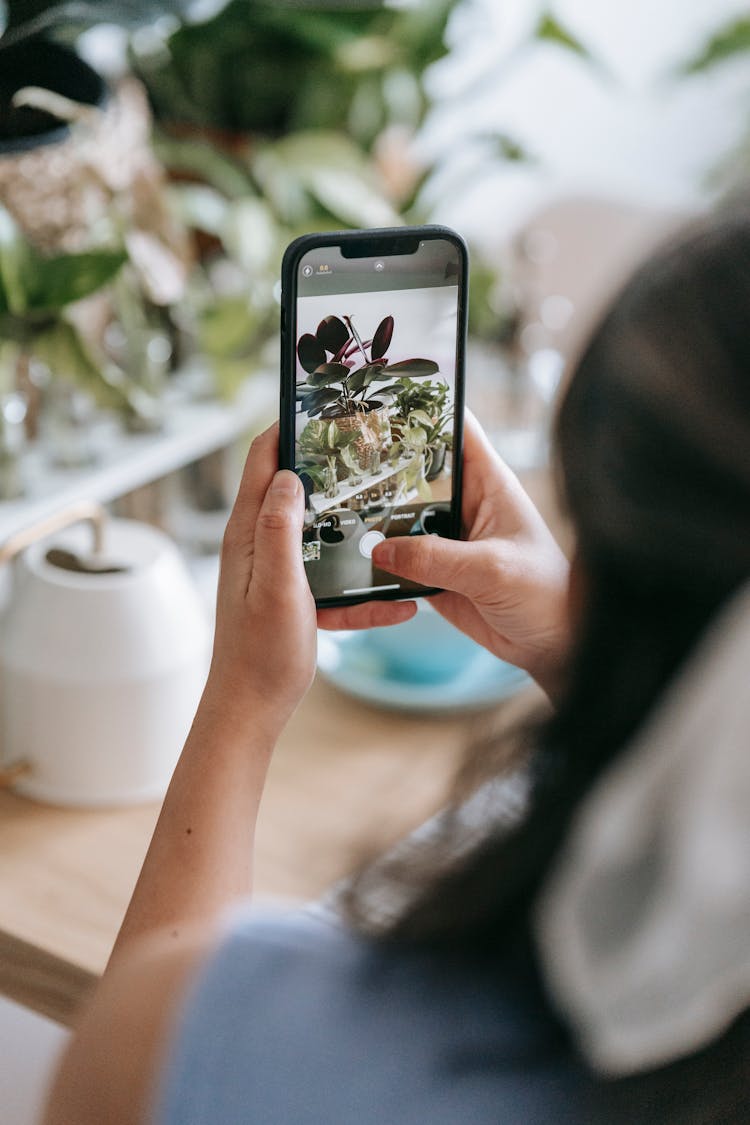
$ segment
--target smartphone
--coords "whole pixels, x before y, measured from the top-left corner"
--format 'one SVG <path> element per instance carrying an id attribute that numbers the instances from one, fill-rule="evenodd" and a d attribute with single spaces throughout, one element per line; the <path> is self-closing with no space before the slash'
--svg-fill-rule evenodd
<path id="1" fill-rule="evenodd" d="M 437 534 L 457 539 L 460 533 L 460 510 L 468 260 L 466 245 L 457 233 L 440 225 L 311 234 L 297 239 L 287 248 L 282 266 L 280 466 L 297 470 L 305 489 L 305 518 L 301 550 L 310 586 L 319 606 L 350 604 L 375 599 L 408 598 L 438 592 L 379 569 L 371 559 L 374 546 L 389 536 Z"/>

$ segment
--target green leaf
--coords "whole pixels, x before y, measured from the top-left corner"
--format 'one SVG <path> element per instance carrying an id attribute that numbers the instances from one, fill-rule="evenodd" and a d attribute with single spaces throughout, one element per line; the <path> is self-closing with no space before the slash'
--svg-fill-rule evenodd
<path id="1" fill-rule="evenodd" d="M 224 356 L 217 356 L 211 358 L 211 365 L 219 397 L 226 401 L 233 401 L 253 370 L 254 365 L 248 357 Z"/>
<path id="2" fill-rule="evenodd" d="M 414 409 L 409 415 L 409 421 L 411 425 L 412 418 L 413 419 L 422 426 L 426 426 L 429 430 L 434 424 L 433 419 L 424 411 L 420 409 Z"/>
<path id="3" fill-rule="evenodd" d="M 702 49 L 679 68 L 679 72 L 685 74 L 693 74 L 705 71 L 736 55 L 750 51 L 750 16 L 743 16 L 726 24 L 714 33 Z"/>
<path id="4" fill-rule="evenodd" d="M 189 227 L 219 237 L 223 234 L 229 209 L 229 203 L 225 196 L 214 188 L 199 184 L 177 184 L 168 189 L 170 206 L 179 220 Z"/>
<path id="5" fill-rule="evenodd" d="M 439 365 L 434 361 L 421 358 L 413 358 L 388 365 L 388 377 L 395 373 L 400 373 L 417 377 L 428 376 L 439 372 Z"/>
<path id="6" fill-rule="evenodd" d="M 153 145 L 157 156 L 170 170 L 196 175 L 206 183 L 230 199 L 242 198 L 254 192 L 252 181 L 246 171 L 236 162 L 213 146 L 202 141 L 173 139 L 162 134 L 155 134 Z"/>
<path id="7" fill-rule="evenodd" d="M 18 225 L 10 213 L 0 205 L 0 312 L 20 314 L 27 310 L 27 298 L 23 275 L 29 251 L 28 245 Z"/>
<path id="8" fill-rule="evenodd" d="M 424 502 L 428 502 L 432 500 L 432 489 L 422 473 L 420 473 L 415 483 L 419 497 Z"/>
<path id="9" fill-rule="evenodd" d="M 487 138 L 494 147 L 497 154 L 502 159 L 510 163 L 534 163 L 536 158 L 532 154 L 518 139 L 507 133 L 501 132 L 493 134 L 488 134 Z"/>
<path id="10" fill-rule="evenodd" d="M 587 60 L 592 60 L 591 53 L 581 40 L 571 32 L 555 17 L 548 11 L 541 14 L 534 33 L 534 39 L 550 42 L 567 50 Z"/>
<path id="11" fill-rule="evenodd" d="M 250 197 L 234 201 L 229 208 L 220 235 L 227 251 L 252 277 L 276 269 L 275 257 L 278 238 L 278 228 L 269 207 L 263 201 Z"/>
<path id="12" fill-rule="evenodd" d="M 27 308 L 31 310 L 55 312 L 94 293 L 113 280 L 127 259 L 125 250 L 98 250 L 84 253 L 45 258 L 31 251 L 26 260 L 23 273 L 23 279 L 26 289 Z"/>
<path id="13" fill-rule="evenodd" d="M 218 300 L 204 310 L 200 318 L 198 337 L 201 349 L 208 354 L 217 357 L 229 357 L 249 347 L 259 327 L 259 317 L 244 297 L 228 298 Z"/>
<path id="14" fill-rule="evenodd" d="M 318 414 L 321 410 L 335 402 L 339 399 L 341 393 L 337 390 L 328 388 L 321 388 L 321 389 L 308 392 L 301 397 L 301 405 L 304 412 L 311 415 Z"/>
<path id="15" fill-rule="evenodd" d="M 358 458 L 349 445 L 346 445 L 341 448 L 340 456 L 341 460 L 346 467 L 355 472 L 361 471 L 361 467 Z M 354 435 L 356 440 L 356 435 Z"/>
<path id="16" fill-rule="evenodd" d="M 366 364 L 352 373 L 347 381 L 349 391 L 353 394 L 359 393 L 365 389 L 372 383 L 383 379 L 383 365 L 380 363 Z"/>
<path id="17" fill-rule="evenodd" d="M 349 369 L 345 364 L 331 362 L 322 364 L 318 367 L 309 375 L 308 380 L 309 385 L 316 388 L 325 387 L 335 382 L 339 383 L 346 379 L 349 374 Z"/>
<path id="18" fill-rule="evenodd" d="M 319 129 L 289 134 L 279 141 L 260 146 L 252 161 L 253 172 L 282 219 L 293 224 L 309 221 L 311 210 L 310 197 L 338 221 L 355 226 L 395 226 L 403 224 L 401 219 L 384 197 L 374 177 L 371 164 L 359 148 L 345 135 Z"/>
<path id="19" fill-rule="evenodd" d="M 57 313 L 66 306 L 95 292 L 114 278 L 127 258 L 125 250 L 97 250 L 84 253 L 44 257 L 34 250 L 9 212 L 0 205 L 0 313 L 9 312 L 17 316 Z"/>
<path id="20" fill-rule="evenodd" d="M 369 184 L 363 176 L 349 170 L 332 167 L 320 167 L 307 171 L 306 186 L 315 199 L 337 219 L 356 227 L 385 227 L 401 225 L 402 221 L 398 214 L 376 189 Z"/>
<path id="21" fill-rule="evenodd" d="M 90 393 L 101 407 L 121 410 L 129 405 L 128 389 L 126 384 L 119 385 L 108 379 L 94 359 L 74 326 L 63 319 L 59 319 L 54 325 L 37 335 L 33 344 L 33 352 L 49 369 L 53 375 L 68 380 L 82 390 Z"/>
<path id="22" fill-rule="evenodd" d="M 405 444 L 416 448 L 423 447 L 427 441 L 427 434 L 424 428 L 420 426 L 409 426 L 404 430 L 403 439 Z"/>

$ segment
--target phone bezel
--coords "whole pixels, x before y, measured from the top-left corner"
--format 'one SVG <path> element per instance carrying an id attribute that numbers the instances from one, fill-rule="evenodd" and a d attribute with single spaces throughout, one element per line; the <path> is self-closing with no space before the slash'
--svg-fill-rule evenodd
<path id="1" fill-rule="evenodd" d="M 462 237 L 453 229 L 439 225 L 420 226 L 312 233 L 298 237 L 286 249 L 282 263 L 280 413 L 279 466 L 295 470 L 296 316 L 298 266 L 301 258 L 311 250 L 328 247 L 341 249 L 343 257 L 385 257 L 404 253 L 404 246 L 429 240 L 447 240 L 458 249 L 460 265 L 458 291 L 456 358 L 452 478 L 452 497 L 446 538 L 460 539 L 464 400 L 465 396 L 465 358 L 468 308 L 468 249 Z M 369 601 L 407 600 L 441 593 L 440 587 L 425 587 L 413 592 L 374 591 L 365 595 L 343 595 L 315 599 L 318 607 L 353 605 Z"/>

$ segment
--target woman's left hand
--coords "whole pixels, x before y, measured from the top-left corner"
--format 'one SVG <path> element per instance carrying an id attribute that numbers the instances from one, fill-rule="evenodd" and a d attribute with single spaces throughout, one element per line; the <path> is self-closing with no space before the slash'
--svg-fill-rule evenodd
<path id="1" fill-rule="evenodd" d="M 314 675 L 316 654 L 316 610 L 304 569 L 301 546 L 305 494 L 297 476 L 289 470 L 278 471 L 278 425 L 274 425 L 254 440 L 248 454 L 237 498 L 224 535 L 217 603 L 216 631 L 212 661 L 202 709 L 209 707 L 225 720 L 253 726 L 275 739 L 307 691 Z"/>

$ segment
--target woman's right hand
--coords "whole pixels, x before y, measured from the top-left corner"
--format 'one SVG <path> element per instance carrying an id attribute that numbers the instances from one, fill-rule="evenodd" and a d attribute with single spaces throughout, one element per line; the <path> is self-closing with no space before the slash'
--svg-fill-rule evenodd
<path id="1" fill-rule="evenodd" d="M 451 540 L 432 535 L 389 538 L 377 546 L 372 557 L 379 567 L 393 574 L 446 591 L 431 598 L 432 605 L 449 621 L 499 657 L 527 670 L 552 698 L 556 695 L 569 647 L 568 595 L 569 563 L 519 481 L 494 450 L 473 416 L 467 412 L 464 437 L 463 498 L 464 541 Z"/>

